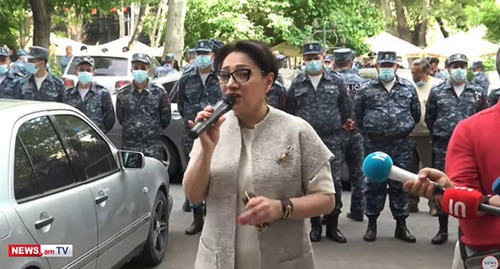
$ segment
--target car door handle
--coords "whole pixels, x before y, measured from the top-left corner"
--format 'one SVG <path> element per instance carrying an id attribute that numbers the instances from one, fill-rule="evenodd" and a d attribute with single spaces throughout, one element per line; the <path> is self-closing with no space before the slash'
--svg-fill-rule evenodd
<path id="1" fill-rule="evenodd" d="M 35 223 L 35 229 L 39 229 L 52 223 L 53 223 L 54 219 L 54 217 L 50 216 L 52 217 L 48 217 L 41 220 L 39 220 L 36 222 Z"/>
<path id="2" fill-rule="evenodd" d="M 100 196 L 96 198 L 95 199 L 96 204 L 99 204 L 107 200 L 108 200 L 109 196 L 106 194 L 101 196 Z"/>

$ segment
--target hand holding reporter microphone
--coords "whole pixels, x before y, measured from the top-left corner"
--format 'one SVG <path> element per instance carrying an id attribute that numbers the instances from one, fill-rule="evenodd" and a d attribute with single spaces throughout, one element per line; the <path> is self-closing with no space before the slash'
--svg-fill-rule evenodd
<path id="1" fill-rule="evenodd" d="M 225 96 L 214 105 L 212 114 L 208 118 L 203 121 L 198 122 L 190 129 L 189 134 L 190 138 L 196 139 L 200 134 L 204 132 L 211 127 L 218 121 L 220 117 L 226 113 L 231 110 L 235 102 L 235 97 L 230 95 Z"/>
<path id="2" fill-rule="evenodd" d="M 402 183 L 413 180 L 418 179 L 418 175 L 405 170 L 393 165 L 393 161 L 389 155 L 383 152 L 378 151 L 369 154 L 364 160 L 362 167 L 362 169 L 369 181 L 374 182 L 380 183 L 390 179 L 398 181 Z M 439 185 L 434 182 L 431 183 L 434 184 L 433 195 L 442 195 L 445 191 L 443 187 Z"/>

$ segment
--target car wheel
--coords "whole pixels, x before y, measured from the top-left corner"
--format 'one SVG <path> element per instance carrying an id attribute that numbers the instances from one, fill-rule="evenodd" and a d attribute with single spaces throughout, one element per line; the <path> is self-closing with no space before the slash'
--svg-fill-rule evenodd
<path id="1" fill-rule="evenodd" d="M 164 162 L 168 169 L 169 176 L 171 182 L 178 182 L 181 175 L 180 170 L 180 159 L 175 146 L 167 139 L 163 137 L 162 141 L 162 145 L 164 149 L 164 154 L 163 154 L 165 159 Z"/>
<path id="2" fill-rule="evenodd" d="M 168 206 L 169 206 L 166 198 L 163 192 L 159 191 L 156 197 L 152 211 L 150 228 L 146 244 L 140 256 L 138 257 L 138 261 L 143 264 L 149 266 L 153 266 L 159 264 L 164 258 L 168 242 L 169 223 Z"/>

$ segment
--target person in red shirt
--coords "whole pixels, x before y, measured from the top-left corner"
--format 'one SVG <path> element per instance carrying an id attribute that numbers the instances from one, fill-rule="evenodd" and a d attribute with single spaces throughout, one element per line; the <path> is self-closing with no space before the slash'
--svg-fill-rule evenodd
<path id="1" fill-rule="evenodd" d="M 498 103 L 490 108 L 482 111 L 460 122 L 456 127 L 451 138 L 446 155 L 446 175 L 438 170 L 425 168 L 419 173 L 419 180 L 410 181 L 404 184 L 404 190 L 432 199 L 433 184 L 429 184 L 429 180 L 435 181 L 446 188 L 458 186 L 471 188 L 479 191 L 485 195 L 490 195 L 489 204 L 500 207 L 500 196 L 492 191 L 492 185 L 500 173 L 500 143 L 495 143 L 500 132 L 500 105 Z M 462 234 L 459 239 L 465 245 L 465 249 L 468 256 L 478 252 L 500 251 L 500 216 L 482 215 L 474 219 L 460 219 L 459 226 Z M 458 241 L 457 243 L 452 268 L 464 268 Z M 498 50 L 496 64 L 500 75 L 500 49 Z"/>

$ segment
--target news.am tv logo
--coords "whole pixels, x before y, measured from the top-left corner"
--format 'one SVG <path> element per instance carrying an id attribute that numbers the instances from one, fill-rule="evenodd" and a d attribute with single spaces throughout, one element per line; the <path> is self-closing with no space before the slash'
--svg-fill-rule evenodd
<path id="1" fill-rule="evenodd" d="M 73 257 L 73 245 L 48 244 L 12 244 L 8 246 L 8 256 L 11 257 Z"/>

